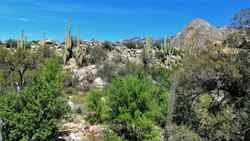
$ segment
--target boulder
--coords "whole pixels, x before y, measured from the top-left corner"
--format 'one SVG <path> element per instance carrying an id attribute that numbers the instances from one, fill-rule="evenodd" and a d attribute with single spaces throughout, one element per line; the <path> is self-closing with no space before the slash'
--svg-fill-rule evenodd
<path id="1" fill-rule="evenodd" d="M 101 89 L 105 87 L 107 83 L 107 82 L 102 79 L 101 77 L 97 77 L 93 82 L 91 85 L 91 88 L 96 88 Z"/>

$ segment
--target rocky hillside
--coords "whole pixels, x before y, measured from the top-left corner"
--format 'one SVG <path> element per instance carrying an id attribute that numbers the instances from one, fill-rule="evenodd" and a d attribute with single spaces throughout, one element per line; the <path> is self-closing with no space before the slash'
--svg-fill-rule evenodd
<path id="1" fill-rule="evenodd" d="M 75 58 L 71 58 L 68 62 L 63 68 L 71 72 L 76 80 L 76 82 L 73 87 L 78 90 L 82 92 L 97 88 L 100 89 L 104 88 L 105 86 L 109 84 L 107 76 L 110 77 L 117 73 L 121 70 L 124 70 L 124 68 L 128 62 L 132 62 L 138 64 L 142 64 L 143 48 L 130 48 L 125 45 L 131 43 L 144 46 L 146 41 L 145 38 L 136 37 L 118 42 L 108 42 L 108 44 L 112 46 L 113 50 L 107 50 L 101 51 L 100 47 L 99 49 L 95 50 L 95 54 L 98 54 L 98 56 L 106 56 L 104 60 L 101 63 L 87 64 L 81 67 L 78 66 Z M 213 26 L 206 21 L 201 19 L 196 19 L 191 22 L 179 33 L 174 37 L 169 40 L 173 47 L 177 48 L 187 47 L 190 45 L 200 47 L 206 47 L 206 43 L 209 41 L 223 41 L 229 35 L 235 31 L 234 29 L 226 28 L 217 28 Z M 63 131 L 67 133 L 63 138 L 69 141 L 73 140 L 77 141 L 88 140 L 89 129 L 92 128 L 85 120 L 80 114 L 76 114 L 72 121 L 63 123 Z M 172 54 L 173 55 L 169 55 L 165 58 L 165 62 L 160 58 L 154 57 L 154 64 L 157 64 L 167 68 L 169 63 L 172 64 L 181 60 L 181 56 Z M 84 94 L 69 96 L 69 104 L 73 111 L 78 111 L 84 106 L 80 103 L 76 103 L 74 99 L 82 99 L 78 97 L 84 97 Z M 94 40 L 93 40 L 91 41 L 85 41 L 80 44 L 84 46 L 84 45 L 95 48 L 103 45 L 106 43 Z M 153 50 L 154 54 L 157 54 L 160 50 L 156 48 L 156 44 L 162 44 L 162 40 L 158 39 L 152 40 L 154 49 Z M 96 126 L 96 130 L 102 130 L 103 127 L 99 126 Z M 99 136 L 99 133 L 96 134 Z M 85 54 L 88 56 L 89 54 Z"/>
<path id="2" fill-rule="evenodd" d="M 210 41 L 221 41 L 227 38 L 227 36 L 235 32 L 236 30 L 231 28 L 225 27 L 220 28 L 216 28 L 206 21 L 202 19 L 196 19 L 192 21 L 180 32 L 178 33 L 177 34 L 171 41 L 173 46 L 178 48 L 191 46 L 192 45 L 199 47 L 205 47 L 207 42 Z"/>

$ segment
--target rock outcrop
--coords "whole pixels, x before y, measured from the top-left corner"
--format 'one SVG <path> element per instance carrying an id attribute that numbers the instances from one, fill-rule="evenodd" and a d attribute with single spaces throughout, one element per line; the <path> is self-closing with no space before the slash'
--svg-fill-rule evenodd
<path id="1" fill-rule="evenodd" d="M 225 40 L 228 36 L 229 35 L 235 32 L 236 30 L 231 28 L 225 27 L 220 28 L 216 28 L 206 21 L 202 19 L 196 19 L 192 21 L 189 24 L 171 40 L 171 43 L 174 47 L 179 48 L 192 46 L 195 47 L 206 47 L 207 43 L 210 41 L 221 41 Z"/>
<path id="2" fill-rule="evenodd" d="M 106 129 L 98 125 L 92 125 L 88 124 L 82 116 L 83 115 L 72 115 L 72 121 L 68 122 L 62 123 L 62 128 L 61 130 L 62 136 L 59 138 L 65 141 L 94 141 L 92 140 L 99 141 L 103 141 L 103 133 L 105 130 Z"/>

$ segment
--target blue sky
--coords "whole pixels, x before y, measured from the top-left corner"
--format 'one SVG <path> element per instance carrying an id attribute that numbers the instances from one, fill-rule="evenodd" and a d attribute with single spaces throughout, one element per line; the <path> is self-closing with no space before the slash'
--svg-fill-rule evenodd
<path id="1" fill-rule="evenodd" d="M 27 34 L 29 39 L 38 39 L 42 37 L 42 33 L 45 32 L 48 38 L 58 40 L 63 40 L 65 35 L 64 31 L 66 22 L 70 16 L 72 20 L 73 32 L 76 33 L 77 27 L 79 24 L 81 28 L 81 37 L 84 39 L 90 39 L 94 38 L 100 40 L 119 40 L 139 36 L 147 36 L 160 37 L 174 35 L 178 32 L 190 21 L 195 18 L 202 18 L 208 21 L 215 26 L 222 26 L 230 23 L 233 14 L 243 8 L 250 8 L 250 0 L 168 0 L 1 0 L 0 9 L 0 39 L 15 38 L 20 34 L 21 30 L 24 30 Z"/>

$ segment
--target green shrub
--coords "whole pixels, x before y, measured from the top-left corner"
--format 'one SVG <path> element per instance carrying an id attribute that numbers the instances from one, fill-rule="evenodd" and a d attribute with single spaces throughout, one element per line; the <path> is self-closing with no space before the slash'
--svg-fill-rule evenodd
<path id="1" fill-rule="evenodd" d="M 101 77 L 110 82 L 111 81 L 113 77 L 117 75 L 117 73 L 120 69 L 119 65 L 118 65 L 114 63 L 109 61 L 105 61 L 101 67 L 100 65 L 97 73 L 99 77 Z"/>
<path id="2" fill-rule="evenodd" d="M 150 78 L 145 75 L 141 74 L 142 75 L 131 75 L 123 77 L 119 77 L 113 80 L 111 86 L 106 90 L 105 95 L 109 98 L 107 103 L 111 110 L 108 113 L 108 118 L 109 118 L 108 122 L 114 127 L 111 127 L 115 130 L 120 129 L 117 131 L 119 135 L 123 135 L 126 139 L 131 140 L 149 140 L 153 139 L 158 138 L 159 134 L 156 133 L 157 129 L 154 127 L 155 121 L 161 114 L 159 109 L 160 103 L 158 98 L 165 95 L 165 100 L 167 99 L 165 93 L 161 93 L 159 87 L 154 84 Z"/>
<path id="3" fill-rule="evenodd" d="M 87 115 L 87 119 L 91 124 L 100 123 L 101 123 L 105 120 L 108 108 L 106 105 L 106 100 L 102 93 L 101 92 L 97 90 L 93 90 L 88 93 L 86 100 L 86 104 L 87 110 L 92 112 Z"/>
<path id="4" fill-rule="evenodd" d="M 138 141 L 147 140 L 152 140 L 156 141 L 160 140 L 160 130 L 156 125 L 164 125 L 165 119 L 167 116 L 167 96 L 168 94 L 157 85 L 153 83 L 153 80 L 147 75 L 143 73 L 135 75 L 130 75 L 119 77 L 117 77 L 112 81 L 110 86 L 103 91 L 93 91 L 89 93 L 87 103 L 88 111 L 95 112 L 89 120 L 93 123 L 98 123 L 103 122 L 107 124 L 112 130 L 120 136 L 128 140 Z"/>
<path id="5" fill-rule="evenodd" d="M 111 51 L 115 48 L 113 47 L 111 42 L 105 41 L 103 45 L 103 48 L 106 50 Z"/>
<path id="6" fill-rule="evenodd" d="M 3 137 L 4 141 L 19 141 L 17 140 L 26 141 L 36 140 L 43 141 L 51 141 L 55 140 L 58 132 L 57 127 L 57 122 L 66 114 L 69 109 L 66 103 L 61 96 L 61 91 L 63 86 L 62 79 L 63 78 L 60 65 L 58 64 L 56 60 L 49 60 L 39 71 L 39 75 L 35 77 L 31 84 L 27 85 L 22 91 L 18 92 L 10 92 L 6 94 L 0 96 L 0 117 L 4 120 L 5 124 L 3 132 Z"/>
<path id="7" fill-rule="evenodd" d="M 149 74 L 151 75 L 153 80 L 154 80 L 161 86 L 168 90 L 170 89 L 171 82 L 170 81 L 171 73 L 172 75 L 173 71 L 171 71 L 165 68 L 161 67 L 160 67 L 155 66 L 151 68 Z"/>
<path id="8" fill-rule="evenodd" d="M 6 47 L 9 48 L 17 48 L 17 40 L 13 39 L 8 39 L 6 42 Z"/>
<path id="9" fill-rule="evenodd" d="M 182 126 L 178 126 L 174 128 L 173 132 L 172 141 L 204 141 L 201 137 L 190 129 L 186 128 L 188 127 Z"/>
<path id="10" fill-rule="evenodd" d="M 107 53 L 103 48 L 99 47 L 88 47 L 87 50 L 88 55 L 87 62 L 89 64 L 99 64 L 103 62 L 107 59 L 108 55 L 107 57 Z"/>
<path id="11" fill-rule="evenodd" d="M 104 135 L 104 141 L 124 141 L 126 140 L 120 137 L 115 133 L 111 131 L 106 131 Z"/>
<path id="12" fill-rule="evenodd" d="M 144 46 L 144 44 L 142 43 L 128 42 L 129 43 L 125 43 L 125 46 L 129 49 L 142 49 Z"/>
<path id="13" fill-rule="evenodd" d="M 77 85 L 78 81 L 79 81 L 77 76 L 74 76 L 74 74 L 72 72 L 68 71 L 64 73 L 64 87 L 69 88 L 67 87 L 72 87 L 73 88 Z"/>
<path id="14" fill-rule="evenodd" d="M 47 46 L 40 47 L 38 48 L 37 53 L 38 55 L 39 53 L 39 58 L 40 60 L 44 60 L 52 57 L 55 56 L 55 49 L 51 48 L 50 46 L 46 45 Z"/>

